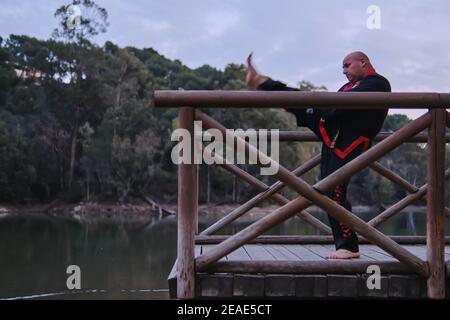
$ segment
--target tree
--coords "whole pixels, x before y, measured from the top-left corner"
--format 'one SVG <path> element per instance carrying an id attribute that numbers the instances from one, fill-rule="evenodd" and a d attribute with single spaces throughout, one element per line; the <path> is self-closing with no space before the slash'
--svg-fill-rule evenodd
<path id="1" fill-rule="evenodd" d="M 146 192 L 161 201 L 176 200 L 177 168 L 171 161 L 171 150 L 175 143 L 170 140 L 172 130 L 176 128 L 178 109 L 153 108 L 153 91 L 160 89 L 246 90 L 244 65 L 230 63 L 222 71 L 207 65 L 191 70 L 180 61 L 167 59 L 152 48 L 139 49 L 131 47 L 122 48 L 108 41 L 102 48 L 76 38 L 41 40 L 25 36 L 12 35 L 0 42 L 0 184 L 2 201 L 47 201 L 64 196 L 67 200 L 78 201 L 83 198 L 126 201 L 127 197 Z M 306 130 L 298 127 L 292 115 L 280 109 L 224 109 L 203 110 L 229 128 L 255 129 Z M 237 200 L 244 201 L 255 194 L 255 189 L 236 180 L 225 170 L 200 165 L 200 200 L 223 201 Z M 388 204 L 404 196 L 405 191 L 371 171 L 366 170 L 353 179 L 349 193 L 354 204 Z M 404 144 L 381 159 L 381 163 L 418 186 L 426 181 L 426 153 L 420 144 Z M 318 143 L 282 142 L 280 146 L 280 162 L 291 170 L 319 151 Z M 410 121 L 406 116 L 389 115 L 382 131 L 394 131 Z M 302 80 L 298 89 L 314 91 L 327 89 Z M 256 165 L 239 165 L 255 177 L 261 173 Z M 317 168 L 304 176 L 312 184 L 317 178 Z M 275 182 L 273 177 L 259 176 L 267 185 Z M 288 196 L 295 196 L 294 192 L 287 188 L 281 192 Z"/>
<path id="2" fill-rule="evenodd" d="M 313 91 L 311 92 L 320 91 L 327 91 L 327 88 L 324 86 L 317 86 L 310 82 L 305 80 L 303 80 L 299 82 L 298 85 L 300 91 Z"/>
<path id="3" fill-rule="evenodd" d="M 64 5 L 57 9 L 54 15 L 59 21 L 59 28 L 56 28 L 53 32 L 53 37 L 57 39 L 63 39 L 69 42 L 74 42 L 83 45 L 89 39 L 101 33 L 105 33 L 109 25 L 108 21 L 108 14 L 105 8 L 98 6 L 94 1 L 88 0 L 72 0 L 71 4 Z"/>
<path id="4" fill-rule="evenodd" d="M 151 78 L 144 64 L 126 49 L 111 50 L 111 43 L 104 47 L 106 55 L 105 60 L 108 66 L 103 76 L 104 92 L 104 100 L 108 107 L 104 114 L 101 122 L 92 138 L 92 142 L 83 154 L 84 171 L 93 173 L 97 178 L 103 193 L 106 189 L 112 195 L 118 195 L 122 202 L 130 192 L 138 193 L 147 187 L 153 176 L 159 161 L 161 151 L 160 138 L 157 133 L 159 126 L 157 119 L 152 115 L 149 105 L 151 98 Z"/>
<path id="5" fill-rule="evenodd" d="M 70 5 L 62 6 L 55 11 L 55 16 L 59 21 L 59 29 L 54 29 L 53 38 L 61 38 L 67 41 L 68 45 L 64 46 L 58 45 L 57 60 L 53 74 L 59 82 L 58 94 L 64 95 L 64 99 L 58 101 L 66 101 L 63 112 L 68 112 L 67 126 L 71 139 L 70 158 L 67 182 L 67 187 L 71 188 L 73 180 L 77 154 L 77 141 L 79 134 L 79 129 L 92 115 L 96 115 L 96 122 L 100 121 L 103 108 L 98 110 L 101 103 L 97 91 L 102 85 L 98 76 L 103 70 L 99 69 L 99 61 L 101 57 L 100 50 L 91 44 L 88 39 L 102 32 L 106 32 L 108 24 L 107 19 L 108 15 L 106 9 L 100 7 L 91 0 L 73 0 Z"/>

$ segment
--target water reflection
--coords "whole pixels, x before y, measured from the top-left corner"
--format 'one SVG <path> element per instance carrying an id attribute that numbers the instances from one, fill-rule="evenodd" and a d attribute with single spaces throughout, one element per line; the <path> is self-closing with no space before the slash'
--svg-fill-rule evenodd
<path id="1" fill-rule="evenodd" d="M 81 267 L 81 284 L 83 291 L 95 289 L 107 292 L 89 292 L 89 298 L 94 294 L 101 298 L 133 298 L 138 295 L 147 298 L 168 298 L 167 292 L 158 290 L 167 288 L 167 277 L 169 266 L 174 263 L 176 252 L 176 224 L 174 219 L 165 219 L 152 224 L 139 224 L 111 223 L 106 221 L 91 223 L 68 219 L 28 216 L 26 217 L 11 217 L 0 220 L 0 297 L 15 297 L 67 291 L 66 282 L 68 276 L 66 272 L 67 266 L 74 264 Z M 85 298 L 84 293 L 72 294 L 67 298 Z"/>
<path id="2" fill-rule="evenodd" d="M 23 297 L 37 295 L 33 298 L 58 299 L 163 299 L 168 298 L 167 276 L 176 258 L 176 239 L 177 227 L 175 218 L 154 219 L 145 223 L 134 223 L 99 221 L 91 222 L 65 218 L 51 218 L 44 216 L 33 215 L 31 216 L 11 216 L 0 219 L 0 298 Z M 425 235 L 425 213 L 409 214 L 403 213 L 394 217 L 388 222 L 381 225 L 380 230 L 386 234 L 407 235 Z M 283 234 L 290 235 L 299 234 L 312 235 L 317 234 L 314 228 L 304 224 L 299 218 L 293 218 L 270 230 L 267 234 Z M 67 290 L 66 283 L 67 278 L 66 267 L 73 264 L 80 266 L 82 291 L 71 292 Z M 219 233 L 224 234 L 232 234 L 246 227 L 250 222 L 241 223 L 236 222 Z M 201 218 L 200 231 L 212 223 L 211 219 Z M 361 216 L 366 221 L 375 215 Z M 447 235 L 450 226 L 447 218 L 446 223 Z M 326 221 L 325 215 L 319 216 L 321 220 Z"/>

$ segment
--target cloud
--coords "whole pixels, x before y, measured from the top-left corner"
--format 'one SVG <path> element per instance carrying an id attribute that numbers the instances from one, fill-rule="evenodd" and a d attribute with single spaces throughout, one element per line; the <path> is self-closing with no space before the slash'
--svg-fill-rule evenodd
<path id="1" fill-rule="evenodd" d="M 227 32 L 231 32 L 232 29 L 238 25 L 240 18 L 239 12 L 232 12 L 228 11 L 222 12 L 216 11 L 204 17 L 203 27 L 205 32 L 209 36 L 207 37 L 219 38 L 226 34 Z"/>
<path id="2" fill-rule="evenodd" d="M 147 18 L 143 18 L 139 19 L 141 26 L 146 30 L 150 30 L 153 32 L 170 32 L 170 30 L 173 26 L 170 22 L 162 20 L 160 21 L 154 21 Z"/>
<path id="3" fill-rule="evenodd" d="M 450 10 L 450 3 L 444 0 L 418 0 L 414 1 L 362 0 L 323 1 L 215 0 L 170 0 L 160 1 L 136 0 L 132 1 L 112 0 L 95 0 L 108 10 L 110 23 L 109 32 L 96 38 L 99 44 L 112 39 L 122 46 L 151 47 L 172 59 L 179 59 L 191 68 L 207 64 L 223 69 L 228 63 L 244 63 L 248 52 L 253 51 L 258 68 L 266 74 L 295 86 L 300 80 L 308 80 L 318 85 L 324 85 L 334 92 L 347 80 L 342 74 L 341 61 L 345 54 L 354 50 L 361 50 L 368 53 L 378 71 L 389 79 L 395 91 L 431 91 L 446 92 L 450 86 L 450 41 L 446 41 L 450 24 L 447 14 Z M 47 39 L 57 24 L 52 14 L 58 7 L 70 0 L 23 0 L 19 2 L 11 0 L 2 0 L 0 15 L 0 34 L 4 37 L 11 33 L 20 33 Z M 377 4 L 381 10 L 381 30 L 369 30 L 366 26 L 368 5 Z"/>

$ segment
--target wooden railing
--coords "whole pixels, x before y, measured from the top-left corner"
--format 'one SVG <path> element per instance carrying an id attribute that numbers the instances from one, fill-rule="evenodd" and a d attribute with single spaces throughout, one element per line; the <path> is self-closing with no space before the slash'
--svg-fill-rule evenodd
<path id="1" fill-rule="evenodd" d="M 450 141 L 450 136 L 444 132 L 450 124 L 450 115 L 445 109 L 450 103 L 450 94 L 428 93 L 359 93 L 216 91 L 155 91 L 155 107 L 180 107 L 179 120 L 180 127 L 189 131 L 191 135 L 191 147 L 194 151 L 194 120 L 200 120 L 205 129 L 217 129 L 230 141 L 237 141 L 245 146 L 245 151 L 251 156 L 256 156 L 279 168 L 276 174 L 279 181 L 272 185 L 268 186 L 238 167 L 225 161 L 221 166 L 257 189 L 260 193 L 202 232 L 197 238 L 204 240 L 263 201 L 270 198 L 282 206 L 235 234 L 221 239 L 214 248 L 195 258 L 194 252 L 196 235 L 198 231 L 198 174 L 192 153 L 191 164 L 179 164 L 178 188 L 178 247 L 177 270 L 177 298 L 193 298 L 195 294 L 195 272 L 209 270 L 236 272 L 297 272 L 301 271 L 320 272 L 363 272 L 367 266 L 367 261 L 321 261 L 302 264 L 293 262 L 279 263 L 263 263 L 256 261 L 235 262 L 226 264 L 217 262 L 223 257 L 245 244 L 256 240 L 267 230 L 295 215 L 299 216 L 325 234 L 317 239 L 330 238 L 331 229 L 305 210 L 313 204 L 319 207 L 357 232 L 363 240 L 379 246 L 401 262 L 405 270 L 419 274 L 427 279 L 428 297 L 433 298 L 445 298 L 445 238 L 444 223 L 445 215 L 450 216 L 450 210 L 444 207 L 445 181 L 450 175 L 450 170 L 445 171 L 445 143 Z M 428 112 L 392 134 L 379 134 L 375 140 L 377 144 L 335 172 L 312 186 L 299 177 L 320 163 L 319 154 L 292 171 L 292 172 L 266 155 L 207 115 L 195 108 L 212 108 L 225 108 L 251 107 L 260 108 L 277 107 L 302 108 L 306 107 L 323 108 L 329 107 L 342 108 L 429 108 Z M 370 168 L 405 189 L 410 194 L 368 222 L 365 222 L 323 194 L 366 167 Z M 416 200 L 421 200 L 427 204 L 427 260 L 423 261 L 399 244 L 401 239 L 390 238 L 374 228 Z M 376 161 L 405 142 L 428 142 L 427 183 L 419 188 L 411 184 Z M 318 138 L 310 134 L 299 132 L 281 132 L 279 140 L 292 141 L 313 141 Z M 291 201 L 277 193 L 286 185 L 300 195 Z M 398 271 L 398 264 L 385 262 L 382 270 Z M 428 127 L 428 134 L 420 133 Z"/>

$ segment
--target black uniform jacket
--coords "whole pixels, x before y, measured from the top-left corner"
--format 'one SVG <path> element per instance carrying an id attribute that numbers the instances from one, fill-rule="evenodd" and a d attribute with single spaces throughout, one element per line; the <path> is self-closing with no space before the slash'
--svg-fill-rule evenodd
<path id="1" fill-rule="evenodd" d="M 285 109 L 289 112 L 295 115 L 299 126 L 304 126 L 310 128 L 324 143 L 328 147 L 332 149 L 339 158 L 344 159 L 356 148 L 368 149 L 373 139 L 379 132 L 388 113 L 388 106 L 384 109 L 367 109 L 354 107 L 354 109 L 315 109 L 311 108 L 295 109 Z M 391 92 L 391 86 L 387 79 L 373 71 L 355 84 L 347 83 L 338 90 L 340 92 Z M 269 79 L 256 88 L 259 90 L 282 91 L 298 91 L 298 89 L 288 87 L 283 83 Z"/>

